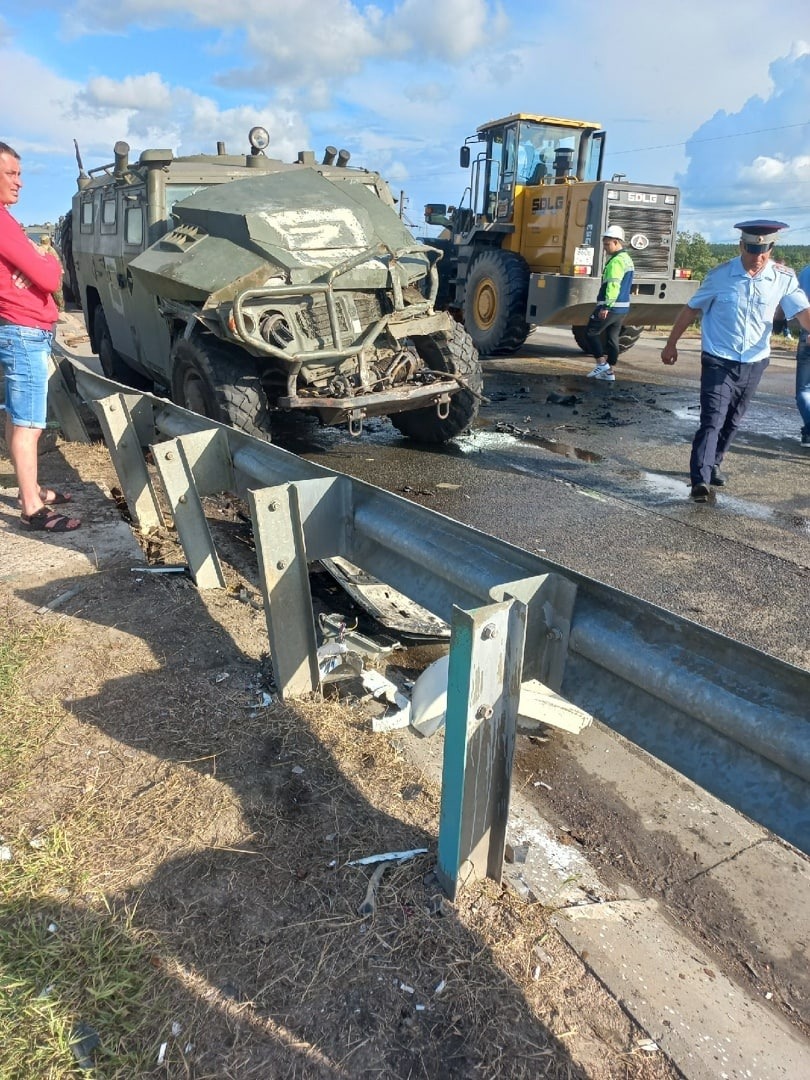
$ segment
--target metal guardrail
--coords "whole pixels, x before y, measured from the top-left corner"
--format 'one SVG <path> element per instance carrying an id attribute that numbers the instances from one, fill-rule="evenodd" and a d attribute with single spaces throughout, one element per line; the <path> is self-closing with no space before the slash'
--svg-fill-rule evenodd
<path id="1" fill-rule="evenodd" d="M 324 558 L 344 557 L 450 623 L 455 609 L 467 611 L 513 599 L 527 606 L 522 679 L 536 678 L 703 787 L 810 854 L 810 673 L 643 601 L 361 481 L 308 462 L 280 448 L 191 413 L 157 397 L 127 390 L 70 360 L 77 393 L 98 415 L 133 518 L 143 529 L 160 523 L 160 511 L 142 449 L 150 445 L 192 573 L 200 588 L 221 585 L 222 574 L 200 500 L 204 496 L 229 490 L 250 500 L 274 669 L 288 697 L 317 688 L 318 678 L 307 563 Z M 59 415 L 68 438 L 81 420 Z"/>

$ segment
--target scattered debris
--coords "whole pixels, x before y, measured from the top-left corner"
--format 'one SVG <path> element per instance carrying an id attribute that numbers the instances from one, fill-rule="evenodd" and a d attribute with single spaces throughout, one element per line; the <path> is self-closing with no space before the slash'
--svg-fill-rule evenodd
<path id="1" fill-rule="evenodd" d="M 388 630 L 410 636 L 432 639 L 450 639 L 449 625 L 396 590 L 342 558 L 322 560 L 322 565 L 357 604 Z"/>
<path id="2" fill-rule="evenodd" d="M 80 1021 L 72 1027 L 70 1042 L 72 1052 L 79 1068 L 83 1070 L 92 1070 L 96 1067 L 92 1054 L 100 1044 L 100 1038 L 97 1032 L 87 1023 Z"/>
<path id="3" fill-rule="evenodd" d="M 305 771 L 304 768 L 298 765 L 292 766 L 291 772 L 296 775 L 303 775 Z"/>
<path id="4" fill-rule="evenodd" d="M 415 988 L 400 981 L 399 986 L 400 990 L 406 993 L 411 994 L 415 994 Z"/>
<path id="5" fill-rule="evenodd" d="M 7 862 L 13 860 L 13 852 L 11 846 L 7 844 L 2 844 L 0 847 L 0 861 L 3 861 Z"/>
<path id="6" fill-rule="evenodd" d="M 388 866 L 388 862 L 380 862 L 372 874 L 368 884 L 364 899 L 357 909 L 357 913 L 363 917 L 366 917 L 375 913 L 376 909 L 376 895 L 379 884 L 384 873 Z"/>
<path id="7" fill-rule="evenodd" d="M 131 572 L 143 574 L 186 574 L 189 568 L 185 565 L 142 566 L 130 568 Z"/>
<path id="8" fill-rule="evenodd" d="M 357 653 L 351 652 L 346 644 L 335 641 L 329 641 L 317 648 L 318 667 L 321 681 L 336 681 L 343 679 L 356 677 L 362 673 L 364 669 L 363 657 Z"/>
<path id="9" fill-rule="evenodd" d="M 85 583 L 82 582 L 77 585 L 59 594 L 52 600 L 37 609 L 36 614 L 40 615 L 45 614 L 60 607 L 79 593 L 83 588 Z"/>
<path id="10" fill-rule="evenodd" d="M 58 932 L 59 928 L 58 924 L 54 922 L 50 922 L 47 927 L 47 931 L 52 934 Z"/>
<path id="11" fill-rule="evenodd" d="M 429 853 L 427 848 L 419 848 L 406 851 L 395 851 L 379 854 L 364 857 L 360 859 L 349 861 L 344 865 L 351 866 L 360 866 L 373 864 L 386 861 L 394 861 L 400 863 L 404 862 L 416 856 Z"/>
<path id="12" fill-rule="evenodd" d="M 230 678 L 230 672 L 221 672 L 214 677 L 214 684 L 220 684 Z"/>
<path id="13" fill-rule="evenodd" d="M 527 861 L 529 844 L 525 842 L 518 844 L 506 843 L 504 855 L 506 862 L 513 864 L 518 863 L 522 864 Z"/>
<path id="14" fill-rule="evenodd" d="M 652 1039 L 646 1039 L 638 1042 L 636 1045 L 636 1049 L 649 1053 L 653 1053 L 659 1051 L 660 1048 L 656 1042 Z"/>
<path id="15" fill-rule="evenodd" d="M 167 1042 L 160 1043 L 160 1045 L 157 1057 L 157 1065 L 163 1064 L 168 1044 Z"/>
<path id="16" fill-rule="evenodd" d="M 546 402 L 549 403 L 572 407 L 578 404 L 582 403 L 583 398 L 574 394 L 563 395 L 552 391 L 547 395 Z"/>
<path id="17" fill-rule="evenodd" d="M 336 641 L 346 645 L 354 651 L 370 657 L 376 657 L 380 655 L 386 655 L 402 646 L 397 642 L 390 645 L 383 645 L 357 631 L 357 620 L 352 627 L 347 625 L 344 617 L 339 614 L 327 614 L 321 613 L 318 620 L 324 642 Z"/>
<path id="18" fill-rule="evenodd" d="M 447 980 L 443 977 L 435 987 L 433 991 L 433 996 L 436 997 L 440 996 L 446 987 L 447 985 Z"/>
<path id="19" fill-rule="evenodd" d="M 414 683 L 411 700 L 411 725 L 417 733 L 425 737 L 430 737 L 443 726 L 445 721 L 449 658 L 449 653 L 430 664 L 420 675 Z"/>

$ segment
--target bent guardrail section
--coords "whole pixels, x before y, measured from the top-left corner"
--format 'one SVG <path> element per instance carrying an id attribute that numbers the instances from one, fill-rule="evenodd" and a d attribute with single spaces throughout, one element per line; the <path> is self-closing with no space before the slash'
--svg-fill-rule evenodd
<path id="1" fill-rule="evenodd" d="M 200 502 L 201 496 L 229 490 L 250 499 L 274 668 L 283 692 L 289 696 L 316 689 L 315 636 L 305 563 L 323 558 L 344 557 L 450 623 L 454 608 L 468 610 L 513 598 L 528 606 L 523 678 L 537 678 L 714 794 L 805 851 L 810 851 L 810 673 L 388 492 L 304 460 L 284 450 L 181 409 L 157 397 L 126 390 L 71 360 L 77 393 L 99 416 L 131 513 L 144 528 L 161 518 L 142 448 L 150 445 L 193 576 L 202 588 L 221 584 L 221 570 Z"/>

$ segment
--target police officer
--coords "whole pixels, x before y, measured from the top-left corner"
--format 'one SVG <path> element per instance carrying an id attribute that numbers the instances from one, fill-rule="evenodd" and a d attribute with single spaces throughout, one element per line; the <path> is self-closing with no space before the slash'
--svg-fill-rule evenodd
<path id="1" fill-rule="evenodd" d="M 797 317 L 801 325 L 810 331 L 810 305 L 791 269 L 771 263 L 771 253 L 780 230 L 788 227 L 781 221 L 751 220 L 733 226 L 741 230 L 740 255 L 711 270 L 676 320 L 661 354 L 662 363 L 672 365 L 678 360 L 676 341 L 701 312 L 701 351 L 700 425 L 694 437 L 690 461 L 691 498 L 705 503 L 711 494 L 710 485 L 723 486 L 726 481 L 719 467 L 769 362 L 770 339 L 775 311 L 780 304 L 787 318 Z"/>
<path id="2" fill-rule="evenodd" d="M 797 362 L 796 383 L 796 402 L 803 424 L 800 435 L 801 445 L 810 446 L 810 336 L 807 330 L 803 327 L 800 334 L 796 357 Z M 798 281 L 806 296 L 810 297 L 810 263 L 798 272 Z"/>
<path id="3" fill-rule="evenodd" d="M 596 306 L 587 324 L 587 340 L 590 351 L 597 363 L 593 370 L 588 373 L 588 377 L 604 381 L 615 382 L 614 368 L 618 360 L 620 349 L 619 340 L 622 323 L 629 311 L 631 287 L 634 273 L 634 263 L 624 247 L 625 235 L 621 226 L 612 225 L 605 229 L 602 240 L 606 260 Z"/>

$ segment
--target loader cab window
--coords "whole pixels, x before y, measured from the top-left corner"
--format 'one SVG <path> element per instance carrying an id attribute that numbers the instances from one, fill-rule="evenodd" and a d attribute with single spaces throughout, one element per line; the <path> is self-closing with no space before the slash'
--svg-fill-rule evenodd
<path id="1" fill-rule="evenodd" d="M 581 129 L 527 120 L 522 120 L 519 125 L 518 134 L 519 145 L 517 183 L 527 186 L 558 182 L 575 177 L 580 180 L 591 181 L 597 179 L 601 155 L 601 132 L 594 136 L 592 129 Z"/>
<path id="2" fill-rule="evenodd" d="M 485 203 L 483 212 L 489 221 L 508 221 L 512 217 L 514 205 L 514 188 L 518 167 L 518 151 L 517 126 L 513 125 L 503 129 L 495 129 L 487 133 Z"/>

